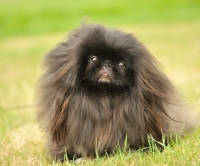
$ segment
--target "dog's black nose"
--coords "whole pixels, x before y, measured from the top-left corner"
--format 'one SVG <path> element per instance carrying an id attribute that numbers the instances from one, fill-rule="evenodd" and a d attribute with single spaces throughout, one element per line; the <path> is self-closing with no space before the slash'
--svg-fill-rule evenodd
<path id="1" fill-rule="evenodd" d="M 109 67 L 113 67 L 112 66 L 110 62 L 104 62 L 103 65 L 104 66 L 107 68 Z"/>

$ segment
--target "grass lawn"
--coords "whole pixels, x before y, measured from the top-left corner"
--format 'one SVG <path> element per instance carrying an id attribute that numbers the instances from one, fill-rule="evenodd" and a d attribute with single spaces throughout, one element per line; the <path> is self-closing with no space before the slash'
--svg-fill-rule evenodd
<path id="1" fill-rule="evenodd" d="M 67 29 L 71 29 L 80 24 L 80 20 L 84 18 L 92 22 L 100 22 L 109 25 L 128 25 L 146 23 L 168 22 L 185 21 L 191 21 L 196 20 L 200 18 L 200 0 L 141 0 L 143 1 L 135 0 L 89 0 L 85 1 L 81 0 L 62 0 L 56 1 L 42 0 L 2 0 L 0 3 L 0 40 L 7 37 L 12 36 L 19 36 L 24 35 L 31 36 L 40 35 L 45 33 L 48 34 L 54 32 L 64 31 Z"/>
<path id="2" fill-rule="evenodd" d="M 28 36 L 20 37 L 9 37 L 1 40 L 0 47 L 0 124 L 0 165 L 11 165 L 15 166 L 22 165 L 60 165 L 62 164 L 47 161 L 43 135 L 36 122 L 35 117 L 35 113 L 36 109 L 33 104 L 35 99 L 35 88 L 37 79 L 42 72 L 40 66 L 42 60 L 42 56 L 52 48 L 66 36 L 67 32 L 63 33 L 52 33 L 48 35 L 39 35 L 35 37 Z M 200 38 L 200 21 L 192 21 L 190 22 L 147 24 L 131 26 L 119 26 L 118 28 L 128 32 L 134 33 L 147 47 L 150 51 L 161 63 L 161 69 L 166 73 L 181 92 L 186 101 L 190 104 L 192 109 L 199 120 L 200 114 Z M 80 165 L 147 165 L 151 166 L 158 165 L 200 165 L 200 130 L 196 129 L 192 134 L 187 136 L 176 144 L 165 149 L 164 153 L 158 153 L 146 154 L 138 152 L 133 154 L 118 154 L 115 156 L 107 158 L 98 158 L 94 160 L 88 160 Z M 66 165 L 73 165 L 73 163 L 66 162 Z M 18 107 L 18 106 L 30 105 L 26 107 Z"/>

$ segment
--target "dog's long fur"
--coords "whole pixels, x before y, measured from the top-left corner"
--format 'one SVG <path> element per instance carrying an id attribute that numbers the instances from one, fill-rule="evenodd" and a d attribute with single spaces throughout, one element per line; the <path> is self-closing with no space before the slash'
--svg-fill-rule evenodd
<path id="1" fill-rule="evenodd" d="M 162 141 L 164 135 L 167 140 L 170 133 L 176 133 L 183 135 L 182 131 L 190 129 L 192 125 L 190 114 L 179 97 L 177 91 L 165 75 L 158 68 L 155 60 L 141 43 L 133 36 L 120 31 L 107 29 L 100 25 L 84 25 L 79 29 L 75 30 L 69 37 L 67 41 L 64 41 L 46 55 L 44 62 L 45 73 L 42 76 L 39 82 L 39 103 L 38 118 L 40 123 L 47 134 L 48 141 L 48 149 L 50 154 L 53 159 L 57 159 L 64 160 L 64 153 L 71 159 L 81 157 L 95 157 L 96 153 L 103 155 L 106 153 L 112 154 L 118 144 L 122 149 L 126 138 L 129 148 L 136 150 L 141 147 L 148 147 L 147 135 L 151 135 L 158 141 Z M 85 64 L 84 59 L 86 55 L 90 52 L 90 48 L 96 51 L 107 50 L 112 50 L 117 54 L 120 52 L 129 54 L 128 61 L 133 65 L 126 70 L 130 70 L 129 75 L 125 75 L 128 79 L 126 86 L 107 86 L 107 84 L 91 86 L 89 83 L 83 84 L 84 80 L 83 73 Z"/>

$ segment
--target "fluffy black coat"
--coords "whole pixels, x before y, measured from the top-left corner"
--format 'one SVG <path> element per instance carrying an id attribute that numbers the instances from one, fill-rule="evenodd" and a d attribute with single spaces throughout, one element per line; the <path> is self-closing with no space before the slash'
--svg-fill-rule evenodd
<path id="1" fill-rule="evenodd" d="M 63 161 L 65 153 L 71 159 L 81 157 L 95 157 L 96 153 L 103 155 L 106 153 L 111 154 L 115 151 L 117 145 L 123 149 L 125 140 L 127 137 L 127 143 L 130 149 L 136 150 L 141 147 L 148 147 L 147 135 L 151 135 L 158 141 L 162 141 L 164 134 L 167 141 L 169 133 L 173 132 L 182 135 L 182 129 L 189 129 L 192 124 L 187 111 L 180 100 L 174 87 L 165 75 L 158 68 L 155 60 L 141 43 L 132 35 L 115 30 L 107 29 L 100 25 L 85 25 L 74 31 L 69 37 L 67 41 L 64 41 L 46 55 L 44 62 L 45 72 L 40 80 L 39 87 L 39 103 L 38 118 L 48 136 L 48 149 L 52 158 Z"/>

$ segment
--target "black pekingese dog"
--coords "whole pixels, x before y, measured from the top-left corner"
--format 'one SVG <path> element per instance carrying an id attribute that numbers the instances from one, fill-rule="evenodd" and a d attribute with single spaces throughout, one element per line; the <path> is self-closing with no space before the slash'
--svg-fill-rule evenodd
<path id="1" fill-rule="evenodd" d="M 192 122 L 188 111 L 184 107 L 174 87 L 168 79 L 158 68 L 155 60 L 148 51 L 133 35 L 121 32 L 122 31 L 108 29 L 100 25 L 84 25 L 79 29 L 75 30 L 69 37 L 67 41 L 63 42 L 47 54 L 44 62 L 45 72 L 40 80 L 39 87 L 39 104 L 38 118 L 48 136 L 48 150 L 53 159 L 65 160 L 65 154 L 70 159 L 82 157 L 95 157 L 97 153 L 100 155 L 111 154 L 115 151 L 116 147 L 124 148 L 125 139 L 130 149 L 136 150 L 142 147 L 148 147 L 148 135 L 151 135 L 155 140 L 160 141 L 164 139 L 169 142 L 169 136 L 172 133 L 183 135 L 183 130 L 189 130 L 192 126 Z"/>

